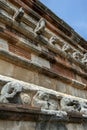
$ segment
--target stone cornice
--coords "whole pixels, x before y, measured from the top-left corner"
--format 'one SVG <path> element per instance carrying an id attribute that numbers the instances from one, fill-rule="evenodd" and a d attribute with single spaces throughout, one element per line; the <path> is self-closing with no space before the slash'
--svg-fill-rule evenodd
<path id="1" fill-rule="evenodd" d="M 63 121 L 62 122 L 70 123 L 68 122 L 74 123 L 78 123 L 87 122 L 87 117 L 83 117 L 82 115 L 75 113 L 68 113 L 67 118 L 62 117 L 62 118 L 59 117 L 54 115 L 42 112 L 41 111 L 40 109 L 34 107 L 30 107 L 26 105 L 9 104 L 8 104 L 0 104 L 0 120 L 7 120 L 7 119 L 12 121 L 16 121 L 14 120 L 19 121 L 21 120 L 26 121 L 34 121 L 39 122 L 37 121 L 41 121 L 45 122 L 44 121 L 48 122 L 50 119 L 50 122 L 56 122 L 54 121 L 59 122 Z"/>
<path id="2" fill-rule="evenodd" d="M 14 0 L 15 1 L 9 0 L 11 2 L 15 4 L 19 7 L 20 6 L 22 6 L 27 14 L 28 14 L 28 11 L 30 15 L 33 15 L 31 16 L 36 18 L 37 19 L 41 19 L 39 18 L 43 16 L 39 14 L 35 9 L 35 11 L 31 8 L 35 8 L 32 6 L 37 6 L 35 7 L 39 9 L 39 7 L 42 11 L 42 12 L 46 14 L 46 18 L 49 22 L 48 21 L 47 27 L 51 29 L 52 30 L 50 31 L 54 30 L 54 34 L 56 31 L 56 34 L 61 36 L 62 37 L 71 44 L 80 49 L 78 45 L 82 44 L 81 45 L 84 49 L 84 51 L 86 51 L 85 49 L 87 48 L 86 41 L 82 38 L 75 32 L 74 31 L 73 29 L 62 20 L 59 18 L 48 9 L 42 4 L 38 1 L 32 1 L 34 0 L 28 1 L 26 0 L 22 2 L 22 0 L 18 1 Z M 76 38 L 77 36 L 77 39 L 81 39 L 80 40 L 79 44 L 75 43 L 75 41 L 74 41 L 70 38 L 65 35 L 59 30 L 58 30 L 56 26 L 55 29 L 54 29 L 51 28 L 55 28 L 51 26 L 51 22 L 54 21 L 57 23 L 57 21 L 59 25 L 57 26 L 60 26 L 61 24 L 62 28 L 64 28 L 67 26 L 67 28 L 70 32 L 70 29 L 74 34 Z M 13 11 L 11 11 L 12 9 L 10 6 L 8 12 L 9 13 L 12 15 L 14 13 L 14 9 Z M 24 18 L 21 20 L 28 22 L 30 22 L 26 20 L 26 18 Z M 8 10 L 8 6 L 9 5 L 5 6 L 2 7 L 1 5 L 1 8 L 5 8 L 7 7 Z M 47 10 L 44 10 L 45 7 Z M 44 14 L 43 17 L 45 17 Z M 53 15 L 50 14 L 52 13 Z M 54 26 L 56 25 L 55 23 Z M 3 3 L 2 1 L 1 3 Z M 4 4 L 6 4 L 5 2 Z M 56 21 L 55 19 L 56 17 Z M 28 4 L 25 4 L 26 3 Z M 30 6 L 27 6 L 28 5 Z M 51 17 L 53 18 L 50 18 Z M 64 24 L 64 27 L 63 26 Z"/>
<path id="3" fill-rule="evenodd" d="M 77 65 L 81 67 L 82 69 L 86 70 L 87 68 L 85 65 L 71 57 L 72 56 L 68 55 L 60 49 L 59 49 L 54 46 L 49 44 L 42 36 L 38 37 L 35 38 L 35 36 L 32 30 L 25 29 L 25 26 L 21 23 L 19 27 L 19 24 L 15 21 L 14 23 L 12 19 L 12 18 L 7 17 L 4 13 L 1 12 L 0 15 L 1 21 L 7 25 L 20 32 L 21 33 L 22 31 L 22 35 L 23 34 L 27 37 L 31 39 L 33 39 L 34 42 L 37 43 L 39 42 L 41 44 L 52 51 L 56 54 L 58 54 L 63 57 L 68 59 L 68 60 L 73 62 Z"/>
<path id="4" fill-rule="evenodd" d="M 63 30 L 65 27 L 66 32 L 67 30 L 72 36 L 74 33 L 75 37 L 76 37 L 81 40 L 77 43 L 80 45 L 85 49 L 86 48 L 87 49 L 86 41 L 78 34 L 66 23 L 64 22 L 66 21 L 64 21 L 57 16 L 50 10 L 44 5 L 39 1 L 31 0 L 30 1 L 26 0 L 23 2 L 30 6 L 31 5 L 32 5 L 31 8 L 33 7 L 33 10 L 35 7 L 35 11 L 39 13 L 40 15 L 40 11 L 44 18 L 45 17 L 47 20 L 48 18 L 48 21 L 52 22 L 52 25 L 54 22 L 54 26 L 57 26 L 55 27 L 60 26 L 62 27 Z M 73 42 L 75 42 L 74 40 Z M 33 4 L 30 4 L 31 3 Z M 82 45 L 83 44 L 85 45 Z"/>

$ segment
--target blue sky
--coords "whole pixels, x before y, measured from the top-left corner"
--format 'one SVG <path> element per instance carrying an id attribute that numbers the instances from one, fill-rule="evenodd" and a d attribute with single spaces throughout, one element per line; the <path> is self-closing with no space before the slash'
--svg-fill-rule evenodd
<path id="1" fill-rule="evenodd" d="M 87 0 L 39 0 L 43 3 L 50 9 L 58 16 L 71 26 L 73 29 L 85 39 L 87 40 Z"/>

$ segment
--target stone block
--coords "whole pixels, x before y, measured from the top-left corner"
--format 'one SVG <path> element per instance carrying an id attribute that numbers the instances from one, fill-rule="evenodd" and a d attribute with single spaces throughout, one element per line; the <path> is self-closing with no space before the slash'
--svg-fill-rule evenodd
<path id="1" fill-rule="evenodd" d="M 63 66 L 55 64 L 52 65 L 52 70 L 53 70 L 57 73 L 63 76 L 65 76 L 71 79 L 74 79 L 75 77 L 73 72 L 68 69 L 63 67 Z"/>
<path id="2" fill-rule="evenodd" d="M 8 42 L 5 40 L 0 38 L 0 48 L 2 48 L 6 50 L 8 50 L 9 46 L 8 48 Z"/>
<path id="3" fill-rule="evenodd" d="M 50 121 L 48 122 L 41 122 L 37 124 L 36 129 L 37 130 L 68 130 L 65 125 L 66 124 L 55 122 L 51 122 L 53 123 L 49 122 L 51 121 L 51 119 L 49 119 Z"/>
<path id="4" fill-rule="evenodd" d="M 64 83 L 60 81 L 57 81 L 56 90 L 57 91 L 65 93 L 67 92 L 67 88 L 66 90 L 67 85 Z"/>
<path id="5" fill-rule="evenodd" d="M 27 122 L 23 121 L 0 121 L 0 130 L 35 130 L 36 123 L 35 122 L 31 122 L 25 121 Z"/>
<path id="6" fill-rule="evenodd" d="M 34 72 L 20 67 L 18 66 L 14 66 L 13 77 L 17 79 L 22 80 L 27 82 L 34 83 Z"/>
<path id="7" fill-rule="evenodd" d="M 18 55 L 19 56 L 23 57 L 27 59 L 31 59 L 31 53 L 28 51 L 18 46 L 14 43 L 10 43 L 9 46 L 9 51 L 10 51 Z"/>
<path id="8" fill-rule="evenodd" d="M 78 123 L 74 124 L 75 123 L 70 123 L 68 124 L 67 125 L 67 129 L 70 130 L 87 130 L 85 129 L 84 129 L 83 125 Z"/>
<path id="9" fill-rule="evenodd" d="M 10 63 L 0 59 L 0 74 L 4 75 L 11 76 L 13 75 L 14 65 Z"/>
<path id="10" fill-rule="evenodd" d="M 48 61 L 43 58 L 37 56 L 33 54 L 32 53 L 31 58 L 32 62 L 38 64 L 36 65 L 42 66 L 48 68 L 50 68 L 50 64 L 49 61 Z"/>
<path id="11" fill-rule="evenodd" d="M 51 86 L 51 82 L 50 78 L 45 76 L 41 74 L 39 74 L 39 85 L 41 85 L 47 88 L 50 88 Z"/>

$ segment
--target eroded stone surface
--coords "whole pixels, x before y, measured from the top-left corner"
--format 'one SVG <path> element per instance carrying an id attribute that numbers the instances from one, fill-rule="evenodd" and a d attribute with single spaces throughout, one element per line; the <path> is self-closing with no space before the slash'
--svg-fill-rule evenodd
<path id="1" fill-rule="evenodd" d="M 68 130 L 65 125 L 66 124 L 55 122 L 56 123 L 52 122 L 54 123 L 46 122 L 41 122 L 37 124 L 36 129 L 37 130 Z M 51 121 L 51 119 L 48 120 Z"/>
<path id="2" fill-rule="evenodd" d="M 72 56 L 73 58 L 79 61 L 81 60 L 82 54 L 80 52 L 76 51 L 72 54 Z"/>
<path id="3" fill-rule="evenodd" d="M 14 129 L 19 130 L 35 130 L 36 127 L 36 123 L 35 122 L 23 121 L 1 121 L 0 119 L 0 130 L 16 130 Z"/>
<path id="4" fill-rule="evenodd" d="M 8 42 L 5 40 L 1 38 L 0 39 L 0 48 L 4 48 L 3 49 L 8 51 L 9 49 Z"/>
<path id="5" fill-rule="evenodd" d="M 0 122 L 0 130 L 15 130 L 13 129 L 20 130 L 61 130 L 85 130 L 87 126 L 86 124 L 73 124 L 67 125 L 66 123 L 52 122 L 51 121 L 54 115 L 60 119 L 67 118 L 67 112 L 71 112 L 73 111 L 80 114 L 85 118 L 87 115 L 87 101 L 74 96 L 77 96 L 85 98 L 87 97 L 87 93 L 83 89 L 87 88 L 86 82 L 83 80 L 86 80 L 86 71 L 84 74 L 84 71 L 87 65 L 87 55 L 85 54 L 87 46 L 86 45 L 86 41 L 84 40 L 71 29 L 65 22 L 54 15 L 49 9 L 37 1 L 23 1 L 2 0 L 0 3 L 1 12 L 0 13 L 0 26 L 1 36 L 3 40 L 0 39 L 0 48 L 6 49 L 3 54 L 1 49 L 0 52 L 0 73 L 4 75 L 10 76 L 23 81 L 19 81 L 12 79 L 12 81 L 7 78 L 3 82 L 0 78 L 1 95 L 0 97 L 1 103 L 16 103 L 16 105 L 22 104 L 23 107 L 27 105 L 29 107 L 35 107 L 40 108 L 41 112 L 45 114 L 52 115 L 48 122 L 38 122 L 36 128 L 36 122 L 25 122 L 21 121 L 15 122 Z M 52 66 L 60 67 L 55 70 L 55 76 L 54 74 Z M 62 93 L 57 92 L 49 89 L 58 90 L 64 93 Z M 41 17 L 45 17 L 40 19 L 38 23 L 35 22 Z M 55 35 L 60 38 L 56 41 Z M 65 93 L 74 95 L 72 96 L 66 95 Z M 29 84 L 22 82 L 26 80 Z M 31 57 L 33 53 L 36 57 Z M 31 60 L 31 64 L 29 64 L 29 60 Z M 50 89 L 43 88 L 45 87 L 50 88 Z M 73 88 L 74 85 L 77 89 Z M 25 9 L 25 15 L 23 14 Z M 50 77 L 50 73 L 53 78 Z M 40 84 L 42 86 L 36 86 Z M 57 57 L 57 61 L 55 57 Z M 33 71 L 31 70 L 33 67 Z M 68 79 L 71 78 L 71 80 Z M 60 56 L 60 61 L 59 59 Z M 61 83 L 60 81 L 61 78 Z"/>
<path id="6" fill-rule="evenodd" d="M 57 41 L 57 37 L 56 36 L 52 36 L 49 41 L 49 42 L 51 45 L 55 45 Z"/>
<path id="7" fill-rule="evenodd" d="M 24 14 L 24 11 L 22 7 L 14 14 L 13 19 L 13 20 L 20 21 L 22 18 Z"/>
<path id="8" fill-rule="evenodd" d="M 38 22 L 36 27 L 34 31 L 36 34 L 40 35 L 44 32 L 46 24 L 46 20 L 43 18 L 41 18 L 39 22 Z"/>
<path id="9" fill-rule="evenodd" d="M 63 118 L 67 117 L 67 112 L 76 112 L 80 114 L 82 114 L 82 116 L 87 116 L 87 100 L 86 100 L 71 96 L 69 96 L 65 94 L 54 91 L 53 90 L 44 88 L 33 84 L 25 83 L 25 82 L 7 78 L 6 81 L 9 81 L 2 87 L 1 91 L 0 102 L 3 103 L 11 103 L 22 104 L 26 104 L 32 107 L 36 107 L 41 109 L 42 112 L 49 114 L 55 115 L 59 117 L 59 118 Z M 3 82 L 2 79 L 1 81 Z"/>
<path id="10" fill-rule="evenodd" d="M 71 48 L 70 45 L 69 45 L 66 43 L 65 43 L 62 48 L 62 52 L 63 51 L 67 53 L 70 53 Z"/>
<path id="11" fill-rule="evenodd" d="M 82 59 L 82 63 L 86 65 L 87 65 L 87 53 L 85 53 Z"/>
<path id="12" fill-rule="evenodd" d="M 11 81 L 13 82 L 9 82 L 2 88 L 1 92 L 0 101 L 2 103 L 9 103 L 9 99 L 11 99 L 15 97 L 15 95 L 21 92 L 22 92 L 23 87 L 22 84 L 18 83 L 20 82 Z"/>
<path id="13" fill-rule="evenodd" d="M 62 98 L 61 103 L 61 109 L 68 112 L 73 112 L 78 111 L 76 112 L 80 111 L 81 107 L 79 101 L 76 100 L 72 98 L 64 97 L 66 98 Z"/>

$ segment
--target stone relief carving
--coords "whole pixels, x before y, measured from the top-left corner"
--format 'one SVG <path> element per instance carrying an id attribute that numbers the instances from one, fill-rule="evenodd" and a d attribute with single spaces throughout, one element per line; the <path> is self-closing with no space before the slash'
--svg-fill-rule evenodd
<path id="1" fill-rule="evenodd" d="M 76 51 L 72 54 L 72 57 L 76 60 L 80 61 L 82 57 L 82 54 L 80 52 Z"/>
<path id="2" fill-rule="evenodd" d="M 57 101 L 53 99 L 50 99 L 48 100 L 49 110 L 58 110 L 58 102 Z"/>
<path id="3" fill-rule="evenodd" d="M 21 102 L 22 104 L 26 104 L 30 105 L 31 101 L 31 98 L 28 94 L 21 92 L 20 95 Z"/>
<path id="4" fill-rule="evenodd" d="M 32 106 L 33 106 L 41 108 L 41 111 L 45 113 L 55 115 L 61 118 L 68 116 L 67 115 L 67 113 L 63 111 L 59 110 L 58 102 L 54 99 L 51 99 L 49 94 L 45 92 L 40 91 L 39 90 L 33 98 L 32 102 Z"/>
<path id="5" fill-rule="evenodd" d="M 69 112 L 79 112 L 81 108 L 79 102 L 76 100 L 72 98 L 69 98 L 66 97 L 62 98 L 62 99 L 60 103 L 61 107 L 61 111 L 62 110 Z"/>
<path id="6" fill-rule="evenodd" d="M 87 116 L 87 102 L 82 100 L 78 100 L 76 99 L 75 101 L 75 98 L 62 96 L 60 99 L 60 96 L 56 93 L 51 93 L 53 92 L 49 90 L 49 92 L 44 89 L 40 90 L 39 89 L 35 89 L 33 85 L 33 88 L 31 83 L 31 87 L 29 83 L 29 87 L 23 84 L 21 83 L 23 82 L 18 82 L 14 80 L 14 81 L 9 82 L 3 86 L 2 90 L 1 88 L 0 103 L 14 103 L 13 99 L 14 100 L 17 99 L 15 103 L 22 104 L 31 105 L 32 107 L 36 107 L 40 108 L 42 112 L 49 114 L 55 115 L 61 118 L 61 117 L 65 117 L 67 116 L 67 112 L 78 112 L 84 116 Z M 29 94 L 31 91 L 35 92 L 32 94 L 32 92 L 30 97 L 30 94 Z M 14 97 L 19 97 L 17 98 Z M 29 93 L 28 92 L 29 90 Z"/>
<path id="7" fill-rule="evenodd" d="M 39 35 L 40 35 L 44 32 L 46 24 L 46 20 L 43 18 L 41 18 L 39 22 L 37 24 L 36 28 L 34 30 L 35 33 Z"/>
<path id="8" fill-rule="evenodd" d="M 83 58 L 83 54 L 81 54 L 79 51 L 75 51 L 75 50 L 73 50 L 73 48 L 70 47 L 67 43 L 63 45 L 63 47 L 62 47 L 62 51 L 66 52 L 67 54 L 71 54 L 72 57 L 74 58 L 75 60 L 77 60 L 83 63 L 83 64 L 87 65 L 87 53 L 86 54 L 85 53 Z M 74 51 L 73 53 L 71 52 Z M 71 53 L 72 53 L 72 54 Z"/>
<path id="9" fill-rule="evenodd" d="M 62 48 L 62 51 L 67 52 L 65 53 L 70 53 L 71 47 L 66 43 L 65 43 Z"/>
<path id="10" fill-rule="evenodd" d="M 82 115 L 87 117 L 87 102 L 80 102 L 81 107 L 80 112 Z"/>
<path id="11" fill-rule="evenodd" d="M 57 41 L 57 37 L 56 36 L 52 36 L 49 40 L 49 42 L 51 45 L 55 45 Z"/>
<path id="12" fill-rule="evenodd" d="M 81 61 L 83 64 L 87 65 L 87 53 L 85 53 Z"/>
<path id="13" fill-rule="evenodd" d="M 48 101 L 49 99 L 49 95 L 44 92 L 40 91 L 38 91 L 33 98 L 32 102 L 32 106 L 40 107 L 40 108 L 44 109 L 48 109 L 49 107 Z"/>
<path id="14" fill-rule="evenodd" d="M 32 106 L 39 107 L 40 107 L 42 112 L 49 114 L 58 116 L 59 118 L 63 118 L 67 116 L 67 113 L 64 111 L 59 110 L 58 103 L 55 99 L 51 99 L 49 94 L 45 92 L 40 91 L 39 90 L 33 98 L 32 102 Z"/>
<path id="15" fill-rule="evenodd" d="M 24 15 L 24 11 L 22 7 L 14 14 L 13 19 L 15 19 L 16 21 L 20 21 Z"/>
<path id="16" fill-rule="evenodd" d="M 49 96 L 51 96 L 47 93 L 42 91 L 38 91 L 33 98 L 32 102 L 32 106 L 36 106 L 42 108 L 40 109 L 53 110 L 57 110 L 58 108 L 58 104 L 56 100 L 55 102 L 55 100 L 50 98 Z"/>
<path id="17" fill-rule="evenodd" d="M 5 85 L 4 86 L 1 91 L 0 102 L 3 103 L 9 103 L 9 99 L 13 98 L 16 94 L 22 92 L 23 87 L 19 82 L 11 81 L 13 82 L 9 82 Z"/>

